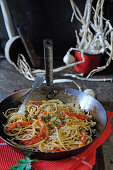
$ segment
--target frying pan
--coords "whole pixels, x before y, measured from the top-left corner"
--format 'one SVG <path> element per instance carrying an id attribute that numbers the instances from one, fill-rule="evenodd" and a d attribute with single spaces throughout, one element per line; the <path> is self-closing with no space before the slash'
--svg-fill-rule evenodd
<path id="1" fill-rule="evenodd" d="M 28 93 L 30 89 L 22 90 L 10 96 L 3 100 L 0 104 L 0 134 L 1 138 L 11 146 L 17 151 L 23 154 L 28 154 L 31 158 L 35 158 L 47 160 L 52 160 L 68 158 L 86 150 L 92 142 L 98 138 L 105 128 L 106 126 L 107 120 L 107 116 L 105 111 L 102 105 L 94 98 L 88 95 L 73 88 L 65 88 L 65 85 L 57 86 L 53 83 L 53 73 L 52 69 L 53 65 L 53 58 L 52 60 L 53 54 L 53 44 L 51 40 L 44 40 L 44 54 L 45 58 L 46 74 L 46 84 L 48 85 L 44 85 L 40 88 L 37 88 L 33 93 L 31 99 L 32 100 L 41 100 L 58 99 L 62 101 L 64 103 L 68 103 L 73 102 L 80 105 L 81 109 L 83 109 L 86 111 L 90 110 L 90 113 L 93 117 L 97 124 L 96 127 L 98 134 L 96 138 L 90 143 L 86 145 L 79 148 L 61 152 L 47 152 L 33 151 L 20 148 L 8 142 L 8 136 L 4 133 L 3 126 L 3 125 L 6 121 L 6 119 L 3 114 L 7 109 L 12 107 L 16 107 L 20 104 L 21 104 L 26 95 L 27 91 Z"/>

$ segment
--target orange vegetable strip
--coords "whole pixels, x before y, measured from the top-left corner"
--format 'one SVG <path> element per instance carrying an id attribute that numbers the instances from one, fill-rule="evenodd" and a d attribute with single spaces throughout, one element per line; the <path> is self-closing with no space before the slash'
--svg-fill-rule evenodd
<path id="1" fill-rule="evenodd" d="M 42 117 L 38 117 L 38 123 L 41 128 L 42 126 L 43 128 L 44 124 L 42 120 Z"/>
<path id="2" fill-rule="evenodd" d="M 82 136 L 83 135 L 80 139 L 80 141 L 81 141 L 84 146 L 86 142 L 85 141 L 86 137 L 86 133 L 84 132 L 82 132 Z"/>
<path id="3" fill-rule="evenodd" d="M 46 134 L 46 125 L 43 123 L 42 118 L 43 117 L 39 117 L 38 119 L 38 123 L 41 128 L 41 132 L 38 136 L 34 136 L 33 138 L 29 140 L 21 141 L 23 144 L 27 145 L 31 145 L 39 142 L 43 140 L 44 138 L 45 140 Z"/>
<path id="4" fill-rule="evenodd" d="M 38 119 L 38 123 L 41 128 L 41 133 L 46 134 L 46 125 L 43 123 L 42 118 L 43 117 L 39 117 Z"/>
<path id="5" fill-rule="evenodd" d="M 74 117 L 84 120 L 90 120 L 93 119 L 85 115 L 80 114 L 82 115 L 76 113 L 70 112 L 62 112 L 64 113 L 71 117 L 71 116 Z M 63 114 L 62 114 L 63 116 L 65 115 Z"/>
<path id="6" fill-rule="evenodd" d="M 44 115 L 48 112 L 46 111 L 45 111 L 40 114 Z"/>
<path id="7" fill-rule="evenodd" d="M 42 108 L 41 107 L 37 113 L 38 116 L 40 112 L 41 112 Z M 45 111 L 40 114 L 44 115 L 48 112 L 46 111 Z"/>
<path id="8" fill-rule="evenodd" d="M 43 138 L 44 140 L 46 136 L 44 135 L 46 134 L 39 134 L 38 136 L 34 136 L 32 139 L 28 140 L 21 141 L 22 143 L 26 145 L 30 145 L 35 144 L 43 140 Z"/>
<path id="9" fill-rule="evenodd" d="M 13 130 L 17 125 L 18 124 L 20 123 L 18 122 L 13 123 L 15 124 L 10 125 L 10 127 L 8 127 L 8 130 Z"/>
<path id="10" fill-rule="evenodd" d="M 60 113 L 61 118 L 62 117 L 65 117 L 66 113 L 67 112 L 64 112 Z"/>
<path id="11" fill-rule="evenodd" d="M 29 102 L 28 101 L 27 105 L 34 104 L 34 105 L 41 104 L 42 104 L 42 100 L 37 101 Z"/>
<path id="12" fill-rule="evenodd" d="M 46 134 L 46 125 L 44 124 L 41 130 L 41 134 L 42 133 Z"/>
<path id="13" fill-rule="evenodd" d="M 12 123 L 10 127 L 8 127 L 8 130 L 12 130 L 18 126 L 16 125 L 24 126 L 32 124 L 34 121 L 32 120 L 33 121 L 25 122 L 15 122 L 13 125 Z"/>
<path id="14" fill-rule="evenodd" d="M 51 152 L 60 151 L 66 151 L 64 149 L 56 147 L 57 148 L 55 148 L 52 150 L 47 151 L 47 152 Z"/>
<path id="15" fill-rule="evenodd" d="M 60 148 L 58 149 L 61 151 L 66 151 L 64 149 Z"/>
<path id="16" fill-rule="evenodd" d="M 40 108 L 38 112 L 37 113 L 38 116 L 39 114 L 40 113 L 42 109 Z"/>

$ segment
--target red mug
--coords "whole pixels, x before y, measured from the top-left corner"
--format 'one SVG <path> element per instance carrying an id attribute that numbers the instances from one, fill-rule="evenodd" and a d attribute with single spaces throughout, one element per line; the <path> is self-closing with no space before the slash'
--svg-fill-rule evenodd
<path id="1" fill-rule="evenodd" d="M 97 68 L 100 64 L 101 58 L 101 54 L 92 55 L 86 54 L 84 54 L 85 61 L 82 63 L 74 66 L 75 71 L 79 72 L 80 73 L 87 74 L 91 72 L 92 70 Z M 82 61 L 83 60 L 81 56 L 81 52 L 79 51 L 75 51 L 75 62 L 80 61 Z"/>

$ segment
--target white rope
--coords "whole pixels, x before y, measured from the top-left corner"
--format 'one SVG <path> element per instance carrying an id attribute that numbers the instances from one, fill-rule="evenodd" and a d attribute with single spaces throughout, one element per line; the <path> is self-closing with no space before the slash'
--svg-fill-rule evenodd
<path id="1" fill-rule="evenodd" d="M 62 83 L 69 82 L 74 83 L 77 87 L 79 91 L 82 91 L 80 86 L 73 80 L 67 79 L 57 79 L 53 80 L 53 83 Z"/>
<path id="2" fill-rule="evenodd" d="M 64 73 L 66 74 L 62 74 L 66 77 L 67 76 L 68 77 L 77 78 L 75 79 L 87 81 L 92 81 L 103 82 L 108 81 L 112 82 L 112 78 L 98 78 L 100 79 L 93 78 L 89 78 L 87 79 L 79 76 L 75 74 L 70 74 Z"/>

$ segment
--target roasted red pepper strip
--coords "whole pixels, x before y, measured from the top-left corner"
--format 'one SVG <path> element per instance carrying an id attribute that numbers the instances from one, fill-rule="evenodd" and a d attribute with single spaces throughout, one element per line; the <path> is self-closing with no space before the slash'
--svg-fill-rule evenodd
<path id="1" fill-rule="evenodd" d="M 33 104 L 36 105 L 38 104 L 42 104 L 42 100 L 38 100 L 40 101 L 28 102 L 27 105 Z"/>
<path id="2" fill-rule="evenodd" d="M 45 139 L 46 137 L 46 125 L 44 124 L 42 124 L 42 121 L 40 125 L 41 125 L 41 132 L 38 136 L 34 136 L 33 138 L 29 140 L 21 141 L 23 144 L 27 145 L 31 145 L 39 142 Z"/>
<path id="3" fill-rule="evenodd" d="M 93 119 L 85 115 L 75 113 L 71 112 L 63 112 L 63 114 L 62 112 L 60 116 L 63 117 L 65 117 L 66 114 L 71 117 L 71 116 L 74 117 L 84 120 L 89 120 Z"/>
<path id="4" fill-rule="evenodd" d="M 45 125 L 43 121 L 42 122 L 42 117 L 38 117 L 38 123 L 40 127 L 43 127 Z"/>
<path id="5" fill-rule="evenodd" d="M 46 135 L 44 134 L 39 134 L 38 136 L 34 136 L 33 138 L 29 140 L 25 140 L 21 141 L 22 143 L 26 145 L 30 145 L 35 144 L 43 140 L 44 138 L 45 140 Z"/>
<path id="6" fill-rule="evenodd" d="M 46 125 L 42 122 L 42 118 L 40 116 L 38 119 L 38 123 L 41 128 L 41 132 L 38 136 L 34 136 L 32 139 L 28 140 L 21 141 L 23 144 L 27 145 L 31 145 L 39 142 L 43 140 L 44 138 L 45 140 L 46 134 Z"/>
<path id="7" fill-rule="evenodd" d="M 64 149 L 56 147 L 57 148 L 55 148 L 52 150 L 47 151 L 47 152 L 51 152 L 62 151 L 66 151 Z"/>
<path id="8" fill-rule="evenodd" d="M 41 128 L 41 133 L 46 134 L 46 126 L 42 120 L 42 117 L 39 117 L 38 119 L 38 123 Z M 46 113 L 44 112 L 43 112 L 44 114 Z"/>
<path id="9" fill-rule="evenodd" d="M 64 112 L 60 113 L 61 118 L 62 117 L 65 117 L 66 113 L 67 112 Z"/>
<path id="10" fill-rule="evenodd" d="M 86 141 L 86 133 L 84 132 L 82 132 L 82 138 L 81 136 L 80 140 L 82 143 L 82 145 L 85 145 Z"/>
<path id="11" fill-rule="evenodd" d="M 32 120 L 33 121 L 25 122 L 15 122 L 13 125 L 12 123 L 10 127 L 8 127 L 8 130 L 12 130 L 18 126 L 16 125 L 25 126 L 32 124 L 34 121 Z"/>
<path id="12" fill-rule="evenodd" d="M 44 124 L 41 130 L 41 133 L 46 134 L 46 125 Z"/>

